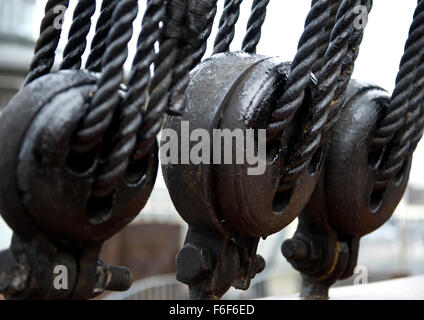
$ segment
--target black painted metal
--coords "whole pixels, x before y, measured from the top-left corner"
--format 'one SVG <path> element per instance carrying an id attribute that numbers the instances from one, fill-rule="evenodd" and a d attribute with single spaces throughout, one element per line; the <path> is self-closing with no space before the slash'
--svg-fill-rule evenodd
<path id="1" fill-rule="evenodd" d="M 397 180 L 382 188 L 377 183 L 380 164 L 384 154 L 380 152 L 374 153 L 372 147 L 372 139 L 378 126 L 387 110 L 390 100 L 389 95 L 380 88 L 351 81 L 346 94 L 346 101 L 340 118 L 328 145 L 328 151 L 321 177 L 311 198 L 299 217 L 299 225 L 293 239 L 284 241 L 282 248 L 283 254 L 294 267 L 302 273 L 303 280 L 301 296 L 310 299 L 328 299 L 328 289 L 335 281 L 352 276 L 357 261 L 360 238 L 382 226 L 392 215 L 404 192 L 409 176 L 410 160 Z"/>
<path id="2" fill-rule="evenodd" d="M 190 121 L 190 132 L 200 127 L 211 132 L 214 128 L 226 129 L 268 128 L 267 160 L 272 158 L 263 177 L 248 176 L 244 165 L 186 164 L 175 166 L 163 165 L 163 173 L 176 208 L 189 225 L 186 242 L 177 259 L 178 278 L 190 287 L 191 299 L 217 299 L 231 286 L 244 288 L 239 282 L 247 284 L 245 260 L 255 265 L 256 248 L 259 238 L 279 231 L 299 214 L 300 224 L 294 239 L 285 242 L 282 249 L 285 256 L 303 275 L 302 297 L 307 298 L 327 298 L 329 287 L 337 280 L 351 275 L 356 264 L 360 238 L 376 229 L 389 219 L 401 198 L 407 182 L 411 157 L 407 158 L 402 170 L 395 180 L 383 186 L 379 181 L 385 150 L 376 152 L 372 145 L 374 135 L 387 113 L 390 99 L 381 89 L 351 81 L 355 61 L 358 56 L 364 29 L 355 27 L 354 22 L 357 18 L 356 7 L 361 5 L 370 13 L 372 1 L 345 1 L 335 2 L 314 0 L 294 62 L 290 65 L 260 56 L 237 53 L 213 56 L 193 71 L 187 93 L 187 108 L 183 116 L 169 118 L 165 127 L 180 130 L 181 121 Z M 227 52 L 234 35 L 234 26 L 238 18 L 240 2 L 226 0 L 214 53 Z M 418 122 L 420 93 L 413 96 L 414 121 Z M 419 2 L 413 25 L 419 29 Z M 417 94 L 422 83 L 416 75 L 414 89 Z M 254 3 L 264 11 L 267 1 Z M 259 38 L 251 36 L 253 52 Z M 263 23 L 263 15 L 257 15 L 258 27 Z M 242 251 L 248 253 L 249 260 L 242 259 Z M 422 130 L 415 128 L 415 135 L 422 136 Z M 421 42 L 415 32 L 414 42 Z M 310 75 L 312 71 L 316 72 L 317 79 Z M 316 188 L 311 196 L 309 188 Z M 323 24 L 327 30 L 321 33 Z M 321 171 L 323 161 L 326 168 Z"/>
<path id="3" fill-rule="evenodd" d="M 313 0 L 293 63 L 255 54 L 269 0 L 254 0 L 242 52 L 229 53 L 243 0 L 226 0 L 212 57 L 202 62 L 217 11 L 217 0 L 148 0 L 128 84 L 123 83 L 123 66 L 127 58 L 127 45 L 133 35 L 132 24 L 138 13 L 137 0 L 104 0 L 85 71 L 80 70 L 95 7 L 95 1 L 80 0 L 76 8 L 60 72 L 51 72 L 61 31 L 55 25 L 59 5 L 66 9 L 69 1 L 48 1 L 34 55 L 24 88 L 12 99 L 0 117 L 0 212 L 15 233 L 10 249 L 0 252 L 0 292 L 10 299 L 88 299 L 105 290 L 126 290 L 131 283 L 130 270 L 109 266 L 98 257 L 102 243 L 129 223 L 143 208 L 153 188 L 158 167 L 158 148 L 156 136 L 162 127 L 164 116 L 169 114 L 164 127 L 181 132 L 183 120 L 189 123 L 188 135 L 196 129 L 206 129 L 212 138 L 214 129 L 267 130 L 265 174 L 248 175 L 249 164 L 238 164 L 233 153 L 233 164 L 204 163 L 191 165 L 186 154 L 180 154 L 180 165 L 162 164 L 163 174 L 175 207 L 189 226 L 184 246 L 177 256 L 177 278 L 189 286 L 191 299 L 218 299 L 231 287 L 247 290 L 251 280 L 265 268 L 265 260 L 256 254 L 259 240 L 279 231 L 299 216 L 299 227 L 293 238 L 283 243 L 282 252 L 294 267 L 302 273 L 302 297 L 309 299 L 327 299 L 329 287 L 336 281 L 351 275 L 357 262 L 360 238 L 378 228 L 391 217 L 406 187 L 413 152 L 423 133 L 424 123 L 423 91 L 424 59 L 422 54 L 424 1 L 419 0 L 394 91 L 391 97 L 380 88 L 350 80 L 365 29 L 355 27 L 356 5 L 371 11 L 372 0 Z M 67 267 L 70 287 L 66 291 L 55 290 L 53 269 L 59 265 Z"/>
<path id="4" fill-rule="evenodd" d="M 261 175 L 248 175 L 248 164 L 236 164 L 233 153 L 233 164 L 197 164 L 163 165 L 162 171 L 175 206 L 179 213 L 191 227 L 186 239 L 186 247 L 182 249 L 179 258 L 178 278 L 190 285 L 192 298 L 220 297 L 231 285 L 245 289 L 256 272 L 245 270 L 256 270 L 256 248 L 260 238 L 278 232 L 294 220 L 309 198 L 315 186 L 321 168 L 322 156 L 308 173 L 298 180 L 293 189 L 283 193 L 279 192 L 279 173 L 284 165 L 285 153 L 280 146 L 280 140 L 268 142 L 266 172 Z M 271 58 L 243 53 L 218 54 L 205 61 L 192 72 L 192 80 L 187 91 L 187 105 L 182 117 L 169 117 L 164 127 L 180 132 L 182 121 L 190 123 L 189 134 L 199 128 L 208 130 L 212 138 L 214 129 L 243 129 L 261 129 L 265 130 L 280 90 L 284 85 L 290 70 L 290 64 Z M 192 245 L 201 251 L 207 252 L 212 262 L 210 268 L 202 273 L 203 277 L 187 277 L 185 269 L 191 259 L 198 259 L 185 251 L 193 252 Z M 283 145 L 286 146 L 300 127 L 301 120 L 311 107 L 306 101 L 297 114 L 289 132 L 285 136 Z M 214 240 L 203 240 L 203 233 L 208 235 Z M 184 164 L 183 158 L 183 153 L 178 160 Z M 220 74 L 219 80 L 214 76 Z"/>
<path id="5" fill-rule="evenodd" d="M 132 24 L 138 13 L 138 0 L 104 1 L 95 39 L 87 66 L 89 70 L 79 70 L 94 9 L 95 2 L 82 0 L 77 5 L 61 69 L 69 69 L 50 73 L 61 31 L 55 26 L 63 1 L 49 1 L 31 69 L 25 87 L 13 98 L 2 112 L 0 119 L 0 145 L 5 154 L 0 161 L 0 209 L 4 218 L 15 232 L 11 249 L 1 252 L 6 262 L 0 266 L 0 291 L 11 299 L 88 299 L 106 290 L 127 290 L 131 284 L 131 273 L 127 268 L 107 266 L 98 256 L 103 242 L 124 227 L 138 215 L 148 199 L 156 178 L 158 162 L 158 148 L 154 132 L 151 140 L 142 129 L 151 125 L 149 115 L 155 114 L 155 130 L 159 130 L 165 112 L 184 97 L 185 83 L 194 57 L 201 58 L 211 21 L 210 13 L 216 6 L 216 1 L 203 1 L 200 7 L 199 2 L 150 0 L 148 4 L 128 85 L 123 84 L 123 66 L 127 58 L 127 45 L 133 35 Z M 54 270 L 58 265 L 67 267 L 68 290 L 54 288 Z M 150 67 L 154 64 L 154 77 L 150 78 Z M 183 56 L 191 63 L 185 64 L 178 58 Z M 154 44 L 160 41 L 159 52 L 155 51 Z M 139 153 L 141 143 L 144 147 L 144 154 Z M 191 37 L 185 37 L 191 31 Z"/>

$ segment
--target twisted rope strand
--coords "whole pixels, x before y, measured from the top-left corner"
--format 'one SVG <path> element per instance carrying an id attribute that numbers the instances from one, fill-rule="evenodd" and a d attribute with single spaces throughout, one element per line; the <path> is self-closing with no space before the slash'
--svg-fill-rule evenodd
<path id="1" fill-rule="evenodd" d="M 176 65 L 174 69 L 172 86 L 169 103 L 168 113 L 172 115 L 177 115 L 181 114 L 186 104 L 186 98 L 185 91 L 190 81 L 190 71 L 197 65 L 199 57 L 203 56 L 207 46 L 207 38 L 210 34 L 212 27 L 213 20 L 210 19 L 214 17 L 217 10 L 217 0 L 190 0 L 188 10 L 188 22 L 187 20 L 188 33 L 196 36 L 186 37 L 187 44 L 184 45 L 177 57 Z"/>
<path id="2" fill-rule="evenodd" d="M 104 53 L 106 49 L 107 37 L 109 33 L 111 27 L 111 23 L 112 15 L 119 1 L 120 0 L 103 0 L 100 15 L 96 25 L 96 29 L 94 37 L 92 41 L 90 54 L 87 60 L 85 68 L 90 71 L 96 72 L 100 72 L 102 69 L 102 58 Z"/>
<path id="3" fill-rule="evenodd" d="M 187 44 L 178 54 L 176 60 L 176 64 L 173 71 L 172 84 L 167 112 L 172 115 L 180 115 L 184 109 L 186 101 L 185 90 L 190 82 L 190 78 L 189 74 L 194 63 L 193 58 L 193 50 L 191 46 Z"/>
<path id="4" fill-rule="evenodd" d="M 24 83 L 25 86 L 42 76 L 49 73 L 54 63 L 56 50 L 61 36 L 61 26 L 55 24 L 61 21 L 56 21 L 60 14 L 65 14 L 59 9 L 67 9 L 69 4 L 69 0 L 49 0 L 46 5 L 45 10 L 45 15 L 41 23 L 40 31 L 40 35 L 36 43 L 34 54 L 30 66 L 30 70 L 28 73 Z"/>
<path id="5" fill-rule="evenodd" d="M 328 20 L 330 0 L 320 0 L 314 2 L 305 22 L 305 28 L 298 44 L 298 50 L 291 66 L 291 72 L 286 82 L 284 93 L 277 103 L 277 108 L 273 111 L 271 119 L 267 129 L 268 138 L 269 140 L 282 133 L 289 125 L 294 115 L 303 102 L 305 90 L 310 83 L 312 66 L 316 59 L 318 54 L 316 48 L 321 46 L 326 40 L 321 32 L 322 26 Z"/>
<path id="6" fill-rule="evenodd" d="M 410 67 L 415 71 L 408 78 L 409 85 L 406 89 L 406 94 L 404 103 L 407 108 L 405 115 L 402 118 L 403 121 L 402 126 L 395 134 L 393 139 L 390 144 L 388 156 L 380 167 L 378 181 L 380 185 L 385 185 L 399 173 L 402 168 L 405 161 L 412 153 L 415 149 L 417 136 L 420 130 L 418 124 L 421 111 L 421 106 L 423 94 L 422 91 L 422 83 L 424 75 L 421 68 L 420 63 L 422 56 L 420 52 L 424 46 L 424 1 L 421 1 L 417 6 L 414 17 L 411 35 L 408 40 L 410 44 L 409 48 L 415 48 L 413 58 L 409 59 Z"/>
<path id="7" fill-rule="evenodd" d="M 165 20 L 166 11 L 164 4 L 164 0 L 149 0 L 143 19 L 142 28 L 138 40 L 137 51 L 133 62 L 128 84 L 128 89 L 123 100 L 118 122 L 116 133 L 111 142 L 111 147 L 102 164 L 98 171 L 96 187 L 97 187 L 96 194 L 108 195 L 113 193 L 120 180 L 124 175 L 128 167 L 130 159 L 135 147 L 137 140 L 137 133 L 140 127 L 142 120 L 142 112 L 148 100 L 148 90 L 150 79 L 150 66 L 154 60 L 155 54 L 154 46 L 156 42 L 160 40 L 161 32 L 160 23 Z"/>
<path id="8" fill-rule="evenodd" d="M 177 40 L 167 40 L 162 43 L 160 50 L 155 59 L 155 74 L 151 82 L 149 92 L 149 102 L 144 117 L 143 122 L 138 134 L 138 143 L 135 148 L 133 159 L 135 161 L 143 158 L 150 153 L 153 146 L 156 141 L 156 137 L 161 128 L 164 113 L 168 107 L 169 90 L 172 83 L 172 69 L 175 63 L 178 52 L 177 47 Z"/>
<path id="9" fill-rule="evenodd" d="M 211 34 L 217 11 L 217 0 L 202 0 L 204 1 L 193 2 L 204 7 L 207 6 L 207 7 L 200 10 L 191 10 L 188 23 L 190 26 L 198 24 L 200 20 L 201 21 L 205 20 L 205 23 L 203 27 L 200 32 L 196 30 L 191 31 L 195 33 L 199 33 L 198 42 L 193 46 L 194 52 L 192 62 L 190 69 L 192 69 L 200 63 L 207 49 L 207 42 Z M 195 12 L 208 12 L 204 18 Z"/>
<path id="10" fill-rule="evenodd" d="M 156 142 L 156 137 L 162 127 L 163 117 L 167 109 L 173 80 L 173 70 L 176 64 L 180 43 L 179 38 L 183 37 L 184 20 L 188 9 L 188 2 L 183 1 L 172 1 L 167 3 L 166 8 L 166 13 L 167 19 L 162 38 L 159 42 L 159 51 L 154 60 L 154 75 L 151 81 L 149 91 L 149 101 L 144 116 L 143 121 L 138 133 L 138 139 L 132 159 L 134 161 L 140 160 L 150 153 Z"/>
<path id="11" fill-rule="evenodd" d="M 112 26 L 108 38 L 106 51 L 102 63 L 104 69 L 98 81 L 98 88 L 94 94 L 87 114 L 82 121 L 78 131 L 75 136 L 75 142 L 72 148 L 79 153 L 84 153 L 89 151 L 98 146 L 110 124 L 115 110 L 120 100 L 118 91 L 123 79 L 123 67 L 128 55 L 128 50 L 127 45 L 132 36 L 132 24 L 137 15 L 138 11 L 137 0 L 121 0 L 114 11 L 112 18 Z"/>
<path id="12" fill-rule="evenodd" d="M 388 107 L 386 115 L 383 120 L 373 139 L 373 149 L 375 150 L 387 145 L 393 138 L 396 132 L 401 129 L 405 120 L 404 116 L 408 109 L 408 103 L 409 89 L 414 78 L 414 72 L 420 59 L 422 49 L 424 45 L 424 27 L 423 23 L 424 5 L 424 1 L 419 0 L 406 44 L 404 54 L 401 60 L 399 72 L 396 79 L 396 84 L 392 96 L 390 105 Z"/>
<path id="13" fill-rule="evenodd" d="M 206 43 L 212 27 L 213 19 L 216 13 L 216 0 L 193 0 L 188 3 L 184 1 L 172 3 L 169 9 L 173 18 L 169 19 L 166 33 L 168 37 L 161 44 L 160 50 L 155 62 L 155 75 L 150 86 L 150 99 L 139 135 L 139 141 L 133 159 L 138 160 L 148 155 L 162 126 L 163 115 L 165 111 L 172 114 L 180 114 L 185 105 L 185 91 L 190 79 L 189 72 L 201 59 L 206 49 Z M 186 29 L 181 31 L 182 21 L 186 19 Z M 182 16 L 182 12 L 189 12 L 187 17 Z M 185 9 L 181 10 L 184 5 L 188 5 Z"/>
<path id="14" fill-rule="evenodd" d="M 247 26 L 247 30 L 242 46 L 242 50 L 248 53 L 252 53 L 252 54 L 256 53 L 256 49 L 261 37 L 261 30 L 266 18 L 267 7 L 270 1 L 271 0 L 254 0 L 252 5 L 251 14 Z"/>
<path id="15" fill-rule="evenodd" d="M 243 0 L 226 0 L 224 4 L 224 10 L 220 20 L 218 33 L 215 40 L 213 54 L 215 54 L 229 51 L 231 42 L 233 41 L 235 33 L 235 26 L 238 20 L 240 13 L 240 6 Z"/>
<path id="16" fill-rule="evenodd" d="M 357 56 L 356 47 L 359 44 L 362 37 L 355 34 L 353 23 L 356 17 L 353 8 L 360 3 L 356 1 L 344 0 L 337 14 L 336 23 L 331 36 L 331 42 L 325 56 L 325 63 L 324 67 L 318 76 L 318 88 L 314 94 L 313 100 L 315 104 L 312 110 L 311 114 L 302 131 L 302 135 L 290 154 L 288 164 L 284 170 L 280 184 L 281 190 L 285 190 L 291 187 L 294 182 L 308 169 L 312 158 L 315 153 L 323 143 L 323 131 L 329 120 L 329 115 L 332 108 L 340 108 L 340 99 L 349 81 L 353 68 L 353 64 Z M 354 49 L 349 51 L 349 47 L 353 45 Z"/>
<path id="17" fill-rule="evenodd" d="M 344 93 L 345 93 L 351 79 L 354 69 L 355 63 L 359 55 L 359 49 L 363 39 L 365 26 L 363 28 L 355 29 L 354 30 L 349 40 L 348 49 L 347 55 L 345 60 L 343 61 L 341 73 L 336 90 L 336 95 L 335 95 L 337 102 L 331 110 L 328 116 L 328 120 L 323 130 L 322 137 L 322 141 L 325 142 L 333 131 L 334 128 L 340 117 L 340 111 L 344 104 L 345 98 Z M 373 0 L 362 0 L 362 4 L 366 7 L 368 15 L 371 12 L 373 4 Z"/>
<path id="18" fill-rule="evenodd" d="M 74 12 L 72 25 L 69 32 L 68 41 L 65 47 L 63 55 L 63 60 L 59 69 L 80 69 L 82 62 L 82 55 L 84 54 L 87 44 L 87 39 L 86 39 L 91 27 L 91 20 L 96 8 L 96 0 L 79 0 Z"/>
<path id="19" fill-rule="evenodd" d="M 326 51 L 328 50 L 328 46 L 330 42 L 331 34 L 335 24 L 337 12 L 340 7 L 342 0 L 333 0 L 329 9 L 330 15 L 324 28 L 324 33 L 323 38 L 326 40 L 316 49 L 317 53 L 317 57 L 312 68 L 312 72 L 317 75 L 322 68 L 324 64 L 324 60 Z"/>
<path id="20" fill-rule="evenodd" d="M 419 68 L 416 73 L 416 77 L 419 78 L 415 80 L 415 87 L 413 91 L 414 93 L 409 102 L 413 105 L 420 105 L 420 112 L 414 127 L 414 131 L 411 140 L 409 155 L 412 155 L 416 148 L 423 135 L 424 125 L 424 52 L 421 56 L 420 64 Z"/>

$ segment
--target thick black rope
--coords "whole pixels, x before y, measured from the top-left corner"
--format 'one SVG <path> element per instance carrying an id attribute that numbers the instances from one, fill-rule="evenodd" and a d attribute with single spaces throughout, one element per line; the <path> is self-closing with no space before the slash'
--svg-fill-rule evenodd
<path id="1" fill-rule="evenodd" d="M 123 81 L 123 67 L 128 55 L 128 50 L 127 45 L 132 36 L 132 25 L 138 13 L 138 7 L 137 0 L 120 0 L 112 16 L 112 26 L 108 38 L 106 50 L 102 61 L 103 71 L 97 83 L 98 87 L 91 101 L 88 112 L 83 119 L 78 130 L 75 135 L 75 140 L 73 146 L 74 151 L 81 153 L 85 153 L 99 146 L 111 122 L 115 110 L 120 100 L 118 91 Z"/>
<path id="2" fill-rule="evenodd" d="M 318 52 L 315 50 L 326 42 L 324 35 L 321 31 L 323 26 L 329 18 L 329 9 L 331 0 L 320 0 L 314 2 L 305 23 L 305 28 L 298 45 L 298 50 L 291 66 L 291 72 L 287 80 L 283 95 L 277 103 L 277 107 L 273 112 L 272 117 L 267 129 L 268 137 L 269 140 L 282 133 L 290 124 L 294 115 L 303 102 L 304 98 L 305 90 L 310 83 L 312 67 L 317 57 Z"/>
<path id="3" fill-rule="evenodd" d="M 386 146 L 390 142 L 397 131 L 403 126 L 404 120 L 404 116 L 408 109 L 408 103 L 409 89 L 412 83 L 415 71 L 417 67 L 421 54 L 423 46 L 424 32 L 423 23 L 424 1 L 419 0 L 418 4 L 410 30 L 408 39 L 405 46 L 405 51 L 400 64 L 400 68 L 396 80 L 396 85 L 392 95 L 391 103 L 388 108 L 387 113 L 373 139 L 373 150 Z"/>
<path id="4" fill-rule="evenodd" d="M 357 17 L 353 9 L 362 2 L 360 1 L 344 0 L 338 11 L 335 26 L 331 35 L 331 41 L 325 56 L 325 63 L 323 68 L 317 77 L 317 89 L 313 95 L 314 106 L 306 123 L 302 131 L 301 137 L 291 150 L 287 164 L 283 171 L 282 178 L 280 182 L 280 190 L 287 190 L 305 173 L 309 166 L 314 154 L 325 141 L 324 132 L 326 126 L 331 121 L 330 114 L 337 115 L 342 103 L 341 99 L 348 84 L 353 70 L 353 65 L 357 56 L 357 50 L 362 38 L 363 29 L 357 30 L 354 29 L 354 22 Z M 370 7 L 372 1 L 368 1 Z"/>
<path id="5" fill-rule="evenodd" d="M 173 71 L 172 81 L 167 110 L 168 114 L 173 115 L 181 115 L 186 103 L 186 98 L 185 91 L 190 81 L 189 73 L 194 63 L 193 56 L 194 58 L 194 51 L 192 45 L 186 45 L 180 48 L 178 53 Z"/>
<path id="6" fill-rule="evenodd" d="M 113 13 L 119 1 L 120 0 L 103 0 L 100 15 L 96 25 L 96 29 L 94 37 L 92 41 L 90 53 L 87 60 L 85 68 L 90 71 L 96 72 L 100 72 L 102 69 L 102 58 L 105 52 L 106 48 L 107 39 L 111 26 L 111 21 Z"/>
<path id="7" fill-rule="evenodd" d="M 200 6 L 207 6 L 202 10 L 192 10 L 189 16 L 190 22 L 189 20 L 188 24 L 193 26 L 198 24 L 198 21 L 202 21 L 204 20 L 207 22 L 201 27 L 203 28 L 200 32 L 199 38 L 194 48 L 194 52 L 192 64 L 191 69 L 192 69 L 200 63 L 206 52 L 207 48 L 207 42 L 211 34 L 217 11 L 217 0 L 210 0 L 208 1 L 201 1 L 195 2 Z M 198 12 L 207 12 L 207 15 L 204 17 L 199 16 Z M 193 32 L 198 32 L 198 30 L 193 30 Z"/>
<path id="8" fill-rule="evenodd" d="M 142 113 L 148 101 L 148 91 L 151 75 L 150 67 L 154 59 L 156 54 L 154 46 L 156 42 L 160 40 L 162 29 L 159 24 L 165 21 L 166 13 L 164 0 L 149 0 L 142 22 L 142 28 L 138 38 L 137 51 L 134 58 L 128 83 L 128 88 L 122 103 L 122 107 L 120 111 L 118 124 L 111 142 L 108 146 L 108 149 L 101 166 L 98 171 L 95 187 L 97 190 L 97 194 L 109 195 L 114 191 L 121 178 L 124 176 L 129 164 L 137 142 L 137 134 L 140 128 L 142 120 Z"/>
<path id="9" fill-rule="evenodd" d="M 176 64 L 174 69 L 172 86 L 169 103 L 168 113 L 172 115 L 180 115 L 186 104 L 186 98 L 185 91 L 190 81 L 189 73 L 200 61 L 206 51 L 207 45 L 207 39 L 211 32 L 213 23 L 212 19 L 215 15 L 217 10 L 217 0 L 190 0 L 188 7 L 188 12 L 186 24 L 186 31 L 185 42 L 177 57 Z"/>
<path id="10" fill-rule="evenodd" d="M 248 53 L 256 53 L 256 49 L 261 37 L 261 30 L 264 23 L 265 22 L 267 7 L 270 1 L 271 0 L 254 0 L 252 5 L 251 14 L 247 26 L 247 30 L 242 46 L 242 50 Z"/>
<path id="11" fill-rule="evenodd" d="M 400 172 L 405 161 L 415 149 L 417 144 L 417 132 L 421 131 L 419 121 L 421 112 L 422 96 L 422 90 L 421 83 L 424 76 L 420 67 L 421 58 L 424 45 L 424 1 L 419 0 L 413 19 L 401 64 L 400 70 L 397 78 L 397 82 L 388 111 L 379 129 L 373 142 L 380 147 L 380 143 L 388 143 L 388 154 L 379 169 L 378 183 L 383 187 Z M 389 128 L 393 130 L 389 135 L 387 129 Z"/>
<path id="12" fill-rule="evenodd" d="M 417 146 L 423 135 L 424 127 L 424 53 L 423 51 L 420 61 L 420 65 L 416 73 L 416 78 L 414 87 L 413 92 L 414 93 L 409 102 L 413 105 L 420 105 L 420 113 L 418 117 L 417 122 L 415 123 L 413 135 L 411 141 L 409 153 L 411 155 L 416 150 Z"/>
<path id="13" fill-rule="evenodd" d="M 322 68 L 324 64 L 325 54 L 328 49 L 328 44 L 329 46 L 332 31 L 336 22 L 336 18 L 337 12 L 340 7 L 342 0 L 333 0 L 329 9 L 330 15 L 325 26 L 323 32 L 326 34 L 322 36 L 327 40 L 321 46 L 317 48 L 317 58 L 312 68 L 312 72 L 317 75 Z"/>
<path id="14" fill-rule="evenodd" d="M 162 126 L 163 118 L 164 114 L 168 108 L 169 93 L 172 86 L 173 70 L 177 60 L 177 56 L 179 52 L 179 42 L 178 38 L 182 37 L 184 25 L 184 19 L 188 9 L 188 3 L 185 1 L 172 1 L 166 5 L 166 13 L 167 19 L 164 32 L 159 43 L 159 51 L 154 60 L 154 75 L 151 81 L 149 89 L 149 101 L 146 109 L 141 127 L 138 134 L 138 139 L 132 161 L 135 161 L 143 158 L 147 155 L 151 153 L 152 149 L 156 142 L 156 137 Z"/>
<path id="15" fill-rule="evenodd" d="M 333 130 L 340 117 L 340 112 L 345 102 L 345 97 L 344 95 L 351 79 L 354 69 L 355 63 L 359 55 L 359 50 L 363 39 L 365 26 L 364 24 L 361 28 L 357 29 L 355 28 L 349 40 L 347 55 L 342 64 L 341 76 L 340 76 L 336 90 L 336 96 L 337 102 L 334 107 L 330 109 L 327 123 L 323 129 L 322 138 L 322 142 L 326 141 Z M 362 0 L 361 4 L 366 7 L 367 15 L 371 12 L 373 4 L 373 0 Z"/>
<path id="16" fill-rule="evenodd" d="M 220 19 L 219 25 L 219 29 L 215 40 L 213 54 L 228 52 L 230 49 L 230 45 L 234 38 L 235 32 L 235 26 L 238 20 L 240 13 L 240 6 L 243 0 L 225 0 L 223 13 Z"/>
<path id="17" fill-rule="evenodd" d="M 27 85 L 36 79 L 50 72 L 55 60 L 55 54 L 61 35 L 61 25 L 54 25 L 61 21 L 57 21 L 60 14 L 65 14 L 60 10 L 69 6 L 69 0 L 49 0 L 46 5 L 45 10 L 45 15 L 41 23 L 40 31 L 40 35 L 36 43 L 34 54 L 24 85 Z"/>
<path id="18" fill-rule="evenodd" d="M 160 44 L 160 49 L 155 62 L 155 73 L 150 86 L 150 98 L 139 135 L 139 141 L 133 159 L 138 160 L 150 153 L 153 146 L 156 142 L 156 137 L 162 126 L 164 111 L 174 114 L 180 114 L 185 104 L 185 90 L 189 82 L 189 72 L 200 60 L 206 50 L 206 43 L 211 31 L 211 18 L 216 12 L 216 0 L 192 0 L 188 1 L 172 1 L 168 6 L 168 10 L 172 18 L 168 17 L 167 30 Z M 188 18 L 182 13 L 189 13 Z M 186 26 L 182 21 L 186 20 Z"/>
<path id="19" fill-rule="evenodd" d="M 87 36 L 91 27 L 91 19 L 96 9 L 96 0 L 79 0 L 73 15 L 73 21 L 69 31 L 68 40 L 63 53 L 63 60 L 59 69 L 81 69 L 82 57 L 85 51 L 87 44 Z"/>
<path id="20" fill-rule="evenodd" d="M 138 13 L 137 0 L 106 1 L 102 3 L 101 14 L 96 27 L 96 32 L 86 67 L 91 71 L 102 71 L 97 84 L 97 90 L 93 93 L 87 113 L 82 120 L 74 136 L 72 150 L 78 154 L 86 154 L 93 150 L 101 150 L 101 155 L 92 192 L 93 198 L 103 198 L 113 193 L 118 183 L 125 173 L 131 161 L 137 161 L 151 152 L 157 135 L 161 127 L 165 112 L 180 113 L 185 105 L 185 90 L 189 82 L 189 72 L 203 57 L 216 13 L 216 0 L 149 0 L 146 10 L 128 85 L 128 89 L 122 100 L 119 91 L 123 81 L 123 66 L 128 56 L 128 43 L 133 34 L 132 25 Z M 95 10 L 95 1 L 80 0 L 76 8 L 61 69 L 79 69 L 91 24 L 91 18 Z M 54 21 L 50 18 L 52 9 L 49 5 L 46 9 L 49 19 L 45 18 L 42 30 L 52 27 Z M 151 80 L 151 66 L 153 62 L 155 74 Z M 155 45 L 159 41 L 159 52 L 155 52 Z"/>

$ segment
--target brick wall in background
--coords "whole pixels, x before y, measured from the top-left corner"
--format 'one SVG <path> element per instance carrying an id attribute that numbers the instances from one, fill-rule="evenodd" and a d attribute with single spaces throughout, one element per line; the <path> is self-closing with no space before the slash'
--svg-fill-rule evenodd
<path id="1" fill-rule="evenodd" d="M 103 246 L 101 256 L 108 264 L 115 265 L 121 265 L 129 267 L 132 271 L 134 281 L 151 276 L 163 274 L 176 273 L 175 258 L 180 248 L 181 242 L 181 226 L 176 224 L 142 223 L 130 225 L 106 242 Z"/>

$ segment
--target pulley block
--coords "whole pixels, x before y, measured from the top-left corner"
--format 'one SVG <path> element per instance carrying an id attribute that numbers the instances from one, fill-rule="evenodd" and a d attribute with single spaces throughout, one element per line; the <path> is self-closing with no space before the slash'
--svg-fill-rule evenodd
<path id="1" fill-rule="evenodd" d="M 211 136 L 210 159 L 202 163 L 181 164 L 188 155 L 181 152 L 178 160 L 179 164 L 163 163 L 163 173 L 174 204 L 177 210 L 187 223 L 209 229 L 220 223 L 241 235 L 249 237 L 265 237 L 281 230 L 296 218 L 308 200 L 318 179 L 323 155 L 323 151 L 317 156 L 318 160 L 307 174 L 297 181 L 292 190 L 280 191 L 281 170 L 285 164 L 285 154 L 305 114 L 312 106 L 307 98 L 284 136 L 267 142 L 265 138 L 265 130 L 278 96 L 284 88 L 285 80 L 290 70 L 290 63 L 283 63 L 280 59 L 242 53 L 217 54 L 199 65 L 191 74 L 191 79 L 187 92 L 187 105 L 183 117 L 169 117 L 164 128 L 175 130 L 179 135 L 179 151 L 184 140 L 182 126 L 186 127 L 190 136 L 202 129 Z M 249 130 L 254 130 L 254 152 L 259 155 L 255 166 L 250 165 L 245 157 L 241 162 L 236 153 L 245 155 L 252 150 L 248 148 Z M 213 152 L 218 143 L 224 151 L 217 157 Z M 190 142 L 189 148 L 192 152 L 199 140 Z M 162 151 L 168 152 L 168 148 L 164 148 L 168 138 L 163 137 Z M 230 162 L 225 159 L 227 150 L 232 152 Z M 237 141 L 235 137 L 237 130 L 244 136 Z M 225 149 L 226 138 L 231 148 Z M 262 134 L 263 140 L 257 138 Z"/>
<path id="2" fill-rule="evenodd" d="M 100 149 L 94 150 L 88 154 L 80 155 L 72 150 L 72 138 L 90 102 L 90 98 L 95 91 L 97 76 L 86 71 L 62 71 L 44 76 L 27 86 L 11 100 L 0 116 L 0 147 L 5 154 L 0 160 L 0 209 L 8 223 L 17 231 L 25 233 L 35 226 L 30 221 L 35 223 L 37 231 L 33 230 L 33 236 L 40 230 L 55 238 L 82 243 L 105 240 L 129 223 L 143 208 L 153 188 L 157 171 L 157 156 L 154 151 L 147 159 L 132 165 L 132 170 L 122 181 L 114 194 L 108 198 L 99 199 L 92 197 L 90 192 L 96 173 Z"/>
<path id="3" fill-rule="evenodd" d="M 345 103 L 339 120 L 329 141 L 324 167 L 320 179 L 310 200 L 299 216 L 299 226 L 293 238 L 284 242 L 282 248 L 283 254 L 296 269 L 302 272 L 303 282 L 301 295 L 305 298 L 314 299 L 328 298 L 328 289 L 334 282 L 351 276 L 357 263 L 360 238 L 382 226 L 392 215 L 403 195 L 408 181 L 411 162 L 409 158 L 400 173 L 391 181 L 383 187 L 378 181 L 379 167 L 385 156 L 385 149 L 375 151 L 372 147 L 373 138 L 390 102 L 390 96 L 381 88 L 352 80 L 346 92 Z"/>

